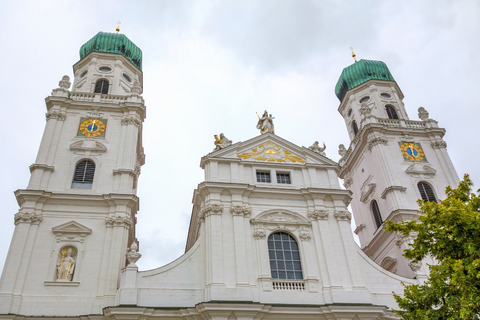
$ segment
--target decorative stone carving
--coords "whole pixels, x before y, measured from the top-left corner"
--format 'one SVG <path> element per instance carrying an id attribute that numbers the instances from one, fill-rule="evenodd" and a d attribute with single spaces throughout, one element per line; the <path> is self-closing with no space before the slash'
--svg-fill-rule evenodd
<path id="1" fill-rule="evenodd" d="M 250 207 L 237 205 L 238 206 L 232 206 L 230 209 L 230 210 L 232 214 L 241 215 L 245 215 L 243 216 L 248 217 L 250 216 L 252 211 Z"/>
<path id="2" fill-rule="evenodd" d="M 316 141 L 308 148 L 311 150 L 324 156 L 326 156 L 325 152 L 326 146 L 324 142 L 323 143 L 323 147 L 320 147 L 318 141 Z"/>
<path id="3" fill-rule="evenodd" d="M 129 116 L 124 116 L 121 121 L 121 124 L 124 125 L 134 125 L 140 128 L 141 122 L 138 118 L 134 116 L 128 115 Z"/>
<path id="4" fill-rule="evenodd" d="M 344 187 L 348 189 L 351 185 L 353 183 L 353 179 L 349 177 L 348 177 L 344 179 Z"/>
<path id="5" fill-rule="evenodd" d="M 265 109 L 264 113 L 260 119 L 260 116 L 256 127 L 256 128 L 260 130 L 261 134 L 268 133 L 266 132 L 274 134 L 274 128 L 273 119 L 275 119 L 271 114 L 269 115 L 267 111 Z"/>
<path id="6" fill-rule="evenodd" d="M 70 79 L 68 75 L 64 75 L 62 78 L 62 79 L 59 83 L 59 87 L 65 89 L 69 89 L 71 85 Z"/>
<path id="7" fill-rule="evenodd" d="M 309 211 L 309 212 L 307 215 L 309 219 L 313 220 L 317 220 L 328 219 L 328 211 L 326 210 L 311 210 L 313 211 Z"/>
<path id="8" fill-rule="evenodd" d="M 425 108 L 423 107 L 419 107 L 418 110 L 418 116 L 420 119 L 424 121 L 428 120 L 429 116 L 429 114 Z"/>
<path id="9" fill-rule="evenodd" d="M 231 145 L 232 145 L 232 141 L 225 137 L 223 133 L 220 133 L 220 137 L 219 137 L 216 135 L 214 135 L 215 139 L 214 144 L 215 144 L 215 148 L 214 151 L 216 151 L 227 147 Z"/>
<path id="10" fill-rule="evenodd" d="M 133 85 L 130 90 L 132 94 L 138 95 L 142 94 L 142 90 L 143 91 L 139 81 L 137 80 L 135 80 Z"/>
<path id="11" fill-rule="evenodd" d="M 428 165 L 424 165 L 419 163 L 415 163 L 411 165 L 404 171 L 411 176 L 430 177 L 435 175 L 436 174 L 436 170 L 432 167 Z"/>
<path id="12" fill-rule="evenodd" d="M 129 263 L 128 266 L 136 267 L 136 262 L 140 259 L 142 255 L 137 251 L 138 249 L 138 245 L 136 241 L 133 241 L 129 249 L 127 249 L 127 251 L 126 256 Z"/>
<path id="13" fill-rule="evenodd" d="M 76 141 L 69 145 L 70 150 L 76 154 L 83 154 L 86 152 L 90 152 L 91 155 L 96 155 L 101 154 L 107 151 L 107 147 L 103 144 L 98 141 L 94 140 L 90 138 L 90 139 L 86 138 L 88 139 L 81 139 L 80 141 Z"/>
<path id="14" fill-rule="evenodd" d="M 373 147 L 379 144 L 387 145 L 388 141 L 386 138 L 380 137 L 374 137 L 376 138 L 369 139 L 368 144 L 368 150 L 371 151 Z"/>
<path id="15" fill-rule="evenodd" d="M 131 218 L 127 217 L 124 217 L 115 216 L 111 217 L 106 217 L 106 221 L 107 227 L 123 227 L 128 229 L 131 227 L 132 223 L 132 222 Z"/>
<path id="16" fill-rule="evenodd" d="M 259 215 L 257 218 L 250 220 L 251 224 L 258 224 L 262 226 L 270 226 L 273 228 L 267 227 L 270 230 L 275 230 L 279 228 L 285 228 L 285 226 L 291 226 L 287 229 L 291 231 L 298 228 L 300 226 L 310 226 L 311 224 L 309 220 L 298 214 L 290 211 L 284 210 L 269 210 Z"/>
<path id="17" fill-rule="evenodd" d="M 311 235 L 310 233 L 305 231 L 301 231 L 299 234 L 299 238 L 303 241 L 310 241 L 311 239 Z"/>
<path id="18" fill-rule="evenodd" d="M 258 240 L 261 239 L 265 238 L 266 236 L 266 231 L 263 229 L 255 229 L 253 232 L 253 237 Z"/>
<path id="19" fill-rule="evenodd" d="M 407 142 L 405 143 L 409 142 L 412 143 L 414 142 L 414 138 L 407 135 L 403 135 L 405 136 L 402 136 L 399 138 L 400 142 Z"/>
<path id="20" fill-rule="evenodd" d="M 272 142 L 268 141 L 252 149 L 251 148 L 251 152 L 245 152 L 236 156 L 243 159 L 249 159 L 251 158 L 258 161 L 279 162 L 285 163 L 290 162 L 294 163 L 296 162 L 303 163 L 307 162 L 299 156 L 294 155 L 289 151 L 277 145 Z"/>
<path id="21" fill-rule="evenodd" d="M 265 217 L 267 221 L 284 222 L 296 222 L 299 220 L 292 216 L 282 212 L 276 212 L 278 213 L 271 214 Z"/>
<path id="22" fill-rule="evenodd" d="M 212 205 L 208 205 L 203 208 L 201 212 L 202 217 L 206 217 L 212 215 L 212 214 L 216 214 L 218 215 L 222 213 L 224 207 L 223 206 L 223 205 L 214 204 Z"/>
<path id="23" fill-rule="evenodd" d="M 350 223 L 351 219 L 351 213 L 348 211 L 340 210 L 342 211 L 335 211 L 334 216 L 337 220 L 348 220 Z"/>
<path id="24" fill-rule="evenodd" d="M 422 265 L 421 264 L 421 263 L 412 262 L 412 260 L 409 264 L 410 267 L 413 272 L 418 273 L 416 272 L 420 271 Z"/>
<path id="25" fill-rule="evenodd" d="M 432 148 L 437 149 L 442 148 L 446 148 L 447 146 L 447 145 L 446 141 L 442 140 L 438 140 L 431 143 Z"/>
<path id="26" fill-rule="evenodd" d="M 43 218 L 43 214 L 38 214 L 31 212 L 19 212 L 14 215 L 14 224 L 16 225 L 20 223 L 21 223 L 39 224 L 42 220 Z"/>
<path id="27" fill-rule="evenodd" d="M 359 110 L 360 112 L 364 117 L 370 115 L 372 110 L 366 103 L 364 103 Z"/>
<path id="28" fill-rule="evenodd" d="M 338 153 L 342 158 L 344 157 L 347 152 L 347 150 L 343 144 L 340 144 L 338 148 L 339 148 Z"/>
<path id="29" fill-rule="evenodd" d="M 56 281 L 72 281 L 75 269 L 76 260 L 75 259 L 77 255 L 77 249 L 73 246 L 65 246 L 60 249 L 59 255 L 59 259 L 57 263 L 57 268 Z"/>
<path id="30" fill-rule="evenodd" d="M 59 121 L 64 121 L 66 118 L 66 113 L 64 112 L 58 111 L 52 110 L 54 111 L 48 111 L 45 115 L 47 121 L 51 119 L 55 119 Z"/>

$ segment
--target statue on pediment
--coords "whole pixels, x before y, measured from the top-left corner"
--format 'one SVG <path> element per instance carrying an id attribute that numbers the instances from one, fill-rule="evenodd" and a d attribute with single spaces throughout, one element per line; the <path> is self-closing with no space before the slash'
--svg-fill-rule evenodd
<path id="1" fill-rule="evenodd" d="M 316 141 L 308 148 L 311 150 L 324 156 L 326 155 L 324 151 L 325 151 L 326 147 L 325 143 L 323 141 L 323 147 L 320 147 L 318 141 Z"/>
<path id="2" fill-rule="evenodd" d="M 214 135 L 215 139 L 214 144 L 215 144 L 215 148 L 214 151 L 216 151 L 227 147 L 231 145 L 232 145 L 232 141 L 225 137 L 223 133 L 220 133 L 220 137 L 216 135 Z"/>
<path id="3" fill-rule="evenodd" d="M 269 132 L 273 134 L 274 134 L 274 128 L 273 119 L 276 119 L 271 115 L 273 114 L 268 114 L 267 110 L 266 109 L 264 113 L 261 118 L 257 113 L 257 115 L 259 119 L 256 128 L 260 130 L 261 134 L 263 134 Z"/>

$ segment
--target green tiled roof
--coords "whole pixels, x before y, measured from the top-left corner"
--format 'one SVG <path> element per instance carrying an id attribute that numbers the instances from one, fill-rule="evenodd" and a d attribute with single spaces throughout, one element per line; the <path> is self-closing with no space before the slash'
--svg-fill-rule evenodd
<path id="1" fill-rule="evenodd" d="M 363 59 L 359 61 L 345 68 L 344 68 L 335 88 L 335 94 L 342 103 L 342 101 L 348 91 L 372 79 L 376 80 L 395 81 L 388 68 L 384 62 L 380 61 L 364 60 Z"/>
<path id="2" fill-rule="evenodd" d="M 100 32 L 83 45 L 80 49 L 80 59 L 82 59 L 86 56 L 92 52 L 99 52 L 119 54 L 123 55 L 126 58 L 135 65 L 138 69 L 142 70 L 142 51 L 131 41 L 123 34 L 109 33 Z"/>

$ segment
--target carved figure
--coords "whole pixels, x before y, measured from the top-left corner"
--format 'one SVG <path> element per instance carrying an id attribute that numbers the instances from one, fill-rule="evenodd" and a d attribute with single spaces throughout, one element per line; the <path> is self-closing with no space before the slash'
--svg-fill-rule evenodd
<path id="1" fill-rule="evenodd" d="M 418 110 L 418 115 L 420 119 L 424 121 L 428 119 L 429 118 L 429 114 L 427 110 L 423 107 L 419 107 Z"/>
<path id="2" fill-rule="evenodd" d="M 137 80 L 135 80 L 132 87 L 130 91 L 131 91 L 132 94 L 140 95 L 142 93 L 142 89 L 139 81 Z"/>
<path id="3" fill-rule="evenodd" d="M 341 157 L 344 157 L 347 151 L 347 150 L 343 144 L 341 144 L 340 143 L 338 152 Z"/>
<path id="4" fill-rule="evenodd" d="M 70 281 L 72 281 L 74 269 L 75 269 L 75 259 L 71 256 L 72 254 L 72 249 L 70 248 L 67 250 L 64 249 L 61 251 L 62 257 L 60 260 L 57 265 L 57 280 Z"/>
<path id="5" fill-rule="evenodd" d="M 311 150 L 324 156 L 325 156 L 325 152 L 324 151 L 326 148 L 326 146 L 324 142 L 323 143 L 323 147 L 320 147 L 318 141 L 316 141 L 308 148 Z"/>
<path id="6" fill-rule="evenodd" d="M 265 110 L 265 111 L 261 118 L 259 116 L 259 119 L 256 128 L 260 130 L 261 134 L 263 134 L 269 132 L 274 134 L 274 128 L 273 119 L 276 119 L 271 115 L 273 114 L 268 114 L 267 110 Z"/>
<path id="7" fill-rule="evenodd" d="M 220 133 L 220 137 L 219 137 L 216 135 L 214 135 L 215 139 L 214 143 L 216 147 L 215 147 L 214 151 L 222 149 L 232 145 L 232 141 L 225 137 L 223 133 Z"/>
<path id="8" fill-rule="evenodd" d="M 69 76 L 68 75 L 64 75 L 62 78 L 62 79 L 59 83 L 59 87 L 65 89 L 69 89 L 69 88 L 71 84 L 69 80 L 70 80 Z"/>
<path id="9" fill-rule="evenodd" d="M 141 257 L 142 255 L 137 251 L 138 249 L 138 244 L 134 241 L 131 245 L 127 252 L 126 256 L 129 263 L 129 266 L 136 266 L 136 261 L 138 261 Z"/>

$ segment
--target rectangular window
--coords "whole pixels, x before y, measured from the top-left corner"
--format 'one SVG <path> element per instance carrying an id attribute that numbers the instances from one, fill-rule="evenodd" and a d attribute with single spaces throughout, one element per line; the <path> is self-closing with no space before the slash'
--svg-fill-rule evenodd
<path id="1" fill-rule="evenodd" d="M 257 182 L 270 183 L 271 181 L 270 177 L 270 173 L 268 172 L 256 172 Z"/>
<path id="2" fill-rule="evenodd" d="M 290 175 L 291 174 L 285 173 L 277 173 L 277 183 L 282 184 L 291 184 Z"/>

